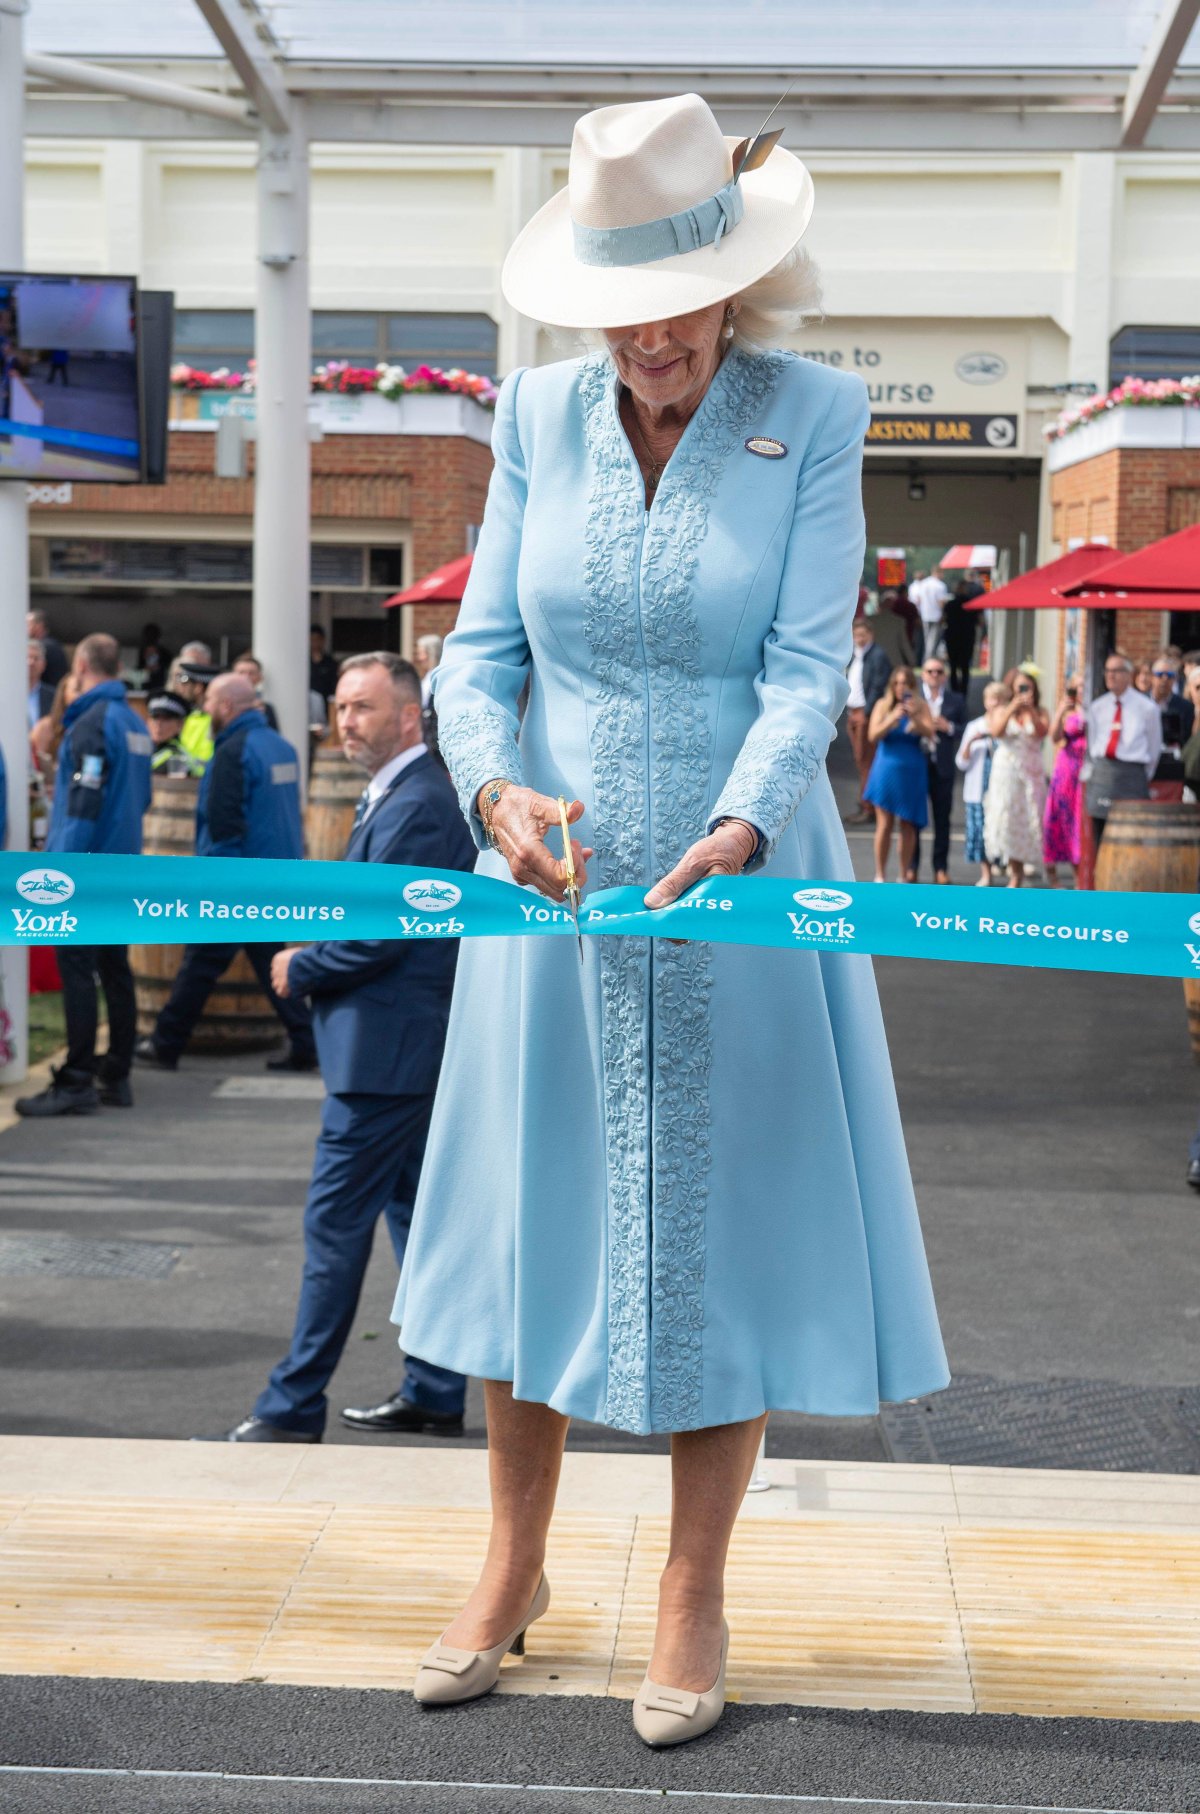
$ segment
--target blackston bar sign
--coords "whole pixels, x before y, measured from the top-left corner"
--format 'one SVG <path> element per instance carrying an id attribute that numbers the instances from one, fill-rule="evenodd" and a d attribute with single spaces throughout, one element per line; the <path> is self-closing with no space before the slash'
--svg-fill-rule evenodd
<path id="1" fill-rule="evenodd" d="M 946 450 L 956 448 L 976 448 L 998 450 L 1014 450 L 1018 439 L 1018 418 L 1014 415 L 961 414 L 945 415 L 921 414 L 873 414 L 866 436 L 867 447 L 901 446 L 932 450 Z"/>

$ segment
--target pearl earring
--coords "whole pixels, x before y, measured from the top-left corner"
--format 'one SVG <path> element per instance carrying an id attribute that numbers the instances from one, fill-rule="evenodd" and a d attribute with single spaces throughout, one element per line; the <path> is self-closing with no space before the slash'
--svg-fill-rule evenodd
<path id="1" fill-rule="evenodd" d="M 725 325 L 722 331 L 722 337 L 726 340 L 732 340 L 734 333 L 734 327 L 733 325 L 736 314 L 736 310 L 731 307 L 726 310 L 725 315 Z"/>

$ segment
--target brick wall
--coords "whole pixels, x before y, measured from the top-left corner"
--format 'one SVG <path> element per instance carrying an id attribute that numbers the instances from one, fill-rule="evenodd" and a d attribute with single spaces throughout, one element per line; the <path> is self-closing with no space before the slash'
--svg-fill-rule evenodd
<path id="1" fill-rule="evenodd" d="M 465 437 L 329 435 L 311 447 L 312 517 L 321 520 L 355 519 L 412 525 L 412 579 L 465 552 L 467 526 L 481 523 L 492 459 L 489 448 Z M 71 504 L 55 509 L 54 518 L 68 535 L 73 511 L 110 514 L 115 518 L 182 516 L 197 518 L 200 534 L 204 517 L 247 518 L 253 518 L 254 445 L 249 446 L 249 476 L 242 480 L 218 479 L 213 475 L 214 441 L 210 434 L 178 432 L 169 437 L 168 482 L 160 488 L 75 483 Z M 442 628 L 431 621 L 423 629 Z"/>
<path id="2" fill-rule="evenodd" d="M 1128 554 L 1200 518 L 1200 448 L 1169 449 L 1119 448 L 1068 467 L 1051 476 L 1052 535 L 1063 553 L 1073 540 L 1101 538 Z M 1135 661 L 1150 660 L 1167 639 L 1168 618 L 1166 613 L 1139 611 L 1116 612 L 1116 645 Z"/>

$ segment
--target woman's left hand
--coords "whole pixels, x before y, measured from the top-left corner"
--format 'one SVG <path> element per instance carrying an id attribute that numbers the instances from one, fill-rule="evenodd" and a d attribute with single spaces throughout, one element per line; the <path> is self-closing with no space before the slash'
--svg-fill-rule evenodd
<path id="1" fill-rule="evenodd" d="M 652 887 L 644 898 L 644 906 L 653 909 L 669 905 L 696 883 L 709 876 L 733 876 L 741 873 L 757 848 L 758 832 L 746 822 L 732 818 L 722 822 L 712 833 L 693 844 L 675 868 Z"/>

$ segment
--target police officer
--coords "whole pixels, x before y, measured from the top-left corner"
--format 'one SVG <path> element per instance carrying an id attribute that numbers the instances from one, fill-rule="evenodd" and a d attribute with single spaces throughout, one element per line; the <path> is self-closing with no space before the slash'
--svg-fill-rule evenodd
<path id="1" fill-rule="evenodd" d="M 66 712 L 46 852 L 138 854 L 142 845 L 142 817 L 150 801 L 151 740 L 142 721 L 127 704 L 125 688 L 119 678 L 119 646 L 109 634 L 92 634 L 78 643 L 71 671 L 80 692 Z M 45 1091 L 15 1103 L 20 1115 L 36 1117 L 93 1112 L 100 1105 L 131 1107 L 129 1073 L 136 1032 L 135 990 L 126 946 L 56 945 L 66 1020 L 67 1056 Z M 106 998 L 109 1031 L 107 1052 L 97 1063 L 97 978 Z"/>
<path id="2" fill-rule="evenodd" d="M 148 706 L 148 725 L 153 746 L 152 771 L 156 774 L 171 774 L 194 778 L 203 775 L 205 763 L 184 747 L 181 734 L 184 723 L 189 715 L 189 704 L 179 693 L 168 690 L 150 695 Z"/>
<path id="3" fill-rule="evenodd" d="M 210 716 L 205 706 L 206 687 L 221 672 L 213 663 L 211 649 L 202 642 L 194 641 L 185 644 L 171 671 L 170 681 L 172 688 L 184 698 L 189 709 L 180 733 L 181 745 L 195 761 L 205 766 L 213 757 L 213 729 Z"/>
<path id="4" fill-rule="evenodd" d="M 216 733 L 214 753 L 201 782 L 197 806 L 196 855 L 203 856 L 300 859 L 303 855 L 298 760 L 293 746 L 267 726 L 248 680 L 230 673 L 213 680 L 206 691 L 205 705 Z M 158 1017 L 154 1033 L 138 1041 L 135 1052 L 138 1061 L 173 1071 L 214 985 L 238 951 L 238 943 L 188 945 L 169 998 Z M 310 1011 L 301 999 L 278 997 L 271 984 L 271 961 L 281 944 L 252 943 L 244 947 L 260 983 L 288 1032 L 290 1044 L 288 1055 L 268 1062 L 268 1069 L 308 1071 L 317 1067 Z"/>

